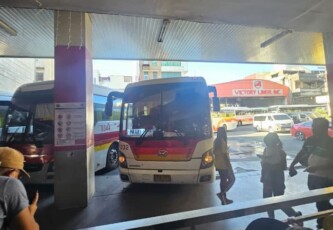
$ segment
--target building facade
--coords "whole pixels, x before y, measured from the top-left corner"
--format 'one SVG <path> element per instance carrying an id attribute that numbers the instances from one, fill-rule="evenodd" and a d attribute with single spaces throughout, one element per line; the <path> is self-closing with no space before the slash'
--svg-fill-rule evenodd
<path id="1" fill-rule="evenodd" d="M 103 86 L 114 89 L 115 90 L 124 90 L 128 84 L 133 82 L 133 77 L 131 76 L 114 75 L 102 76 L 98 70 L 94 70 L 93 77 L 93 82 L 94 84 Z"/>
<path id="2" fill-rule="evenodd" d="M 0 77 L 1 78 L 0 85 L 0 91 L 4 94 L 13 94 L 16 89 L 20 86 L 27 83 L 38 82 L 43 81 L 54 80 L 54 59 L 44 59 L 22 58 L 0 58 L 0 70 L 1 68 Z M 117 89 L 124 89 L 126 85 L 134 81 L 132 76 L 109 75 L 105 76 L 101 76 L 100 71 L 95 69 L 93 73 L 94 84 L 102 85 L 110 88 Z"/>
<path id="3" fill-rule="evenodd" d="M 327 103 L 327 100 L 323 100 L 323 98 L 328 98 L 328 93 L 326 75 L 326 70 L 320 70 L 312 71 L 305 68 L 300 68 L 296 69 L 285 69 L 259 75 L 255 74 L 245 77 L 245 79 L 263 79 L 268 80 L 287 86 L 290 90 L 290 104 L 314 104 L 323 102 Z"/>
<path id="4" fill-rule="evenodd" d="M 226 107 L 267 107 L 273 105 L 290 104 L 290 92 L 289 88 L 281 84 L 274 82 L 266 80 L 260 79 L 242 79 L 244 80 L 239 80 L 216 84 L 217 94 L 220 99 L 221 104 Z"/>
<path id="5" fill-rule="evenodd" d="M 166 78 L 177 77 L 184 76 L 187 72 L 188 70 L 187 63 L 178 61 L 140 61 L 139 64 L 139 81 L 147 80 L 151 79 Z"/>

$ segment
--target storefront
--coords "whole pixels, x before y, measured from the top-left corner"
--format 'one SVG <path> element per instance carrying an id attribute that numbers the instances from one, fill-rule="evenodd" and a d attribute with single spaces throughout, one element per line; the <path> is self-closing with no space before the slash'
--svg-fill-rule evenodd
<path id="1" fill-rule="evenodd" d="M 226 106 L 234 106 L 257 107 L 264 107 L 274 105 L 290 104 L 290 89 L 287 87 L 278 83 L 266 80 L 250 79 L 244 79 L 223 83 L 215 84 L 217 91 L 218 96 L 222 104 Z"/>

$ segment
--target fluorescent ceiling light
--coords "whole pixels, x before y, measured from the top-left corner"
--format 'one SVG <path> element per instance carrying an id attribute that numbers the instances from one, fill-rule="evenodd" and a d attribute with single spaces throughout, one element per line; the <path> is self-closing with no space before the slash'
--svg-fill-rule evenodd
<path id="1" fill-rule="evenodd" d="M 158 42 L 163 42 L 166 32 L 167 27 L 170 22 L 170 20 L 166 19 L 164 19 L 162 24 L 161 29 L 159 33 L 158 40 Z"/>
<path id="2" fill-rule="evenodd" d="M 0 19 L 0 29 L 4 30 L 6 32 L 10 35 L 13 36 L 17 36 L 17 31 L 5 22 L 4 21 Z"/>
<path id="3" fill-rule="evenodd" d="M 267 40 L 262 43 L 261 43 L 260 47 L 263 48 L 264 48 L 270 45 L 280 39 L 292 33 L 294 31 L 290 30 L 285 30 L 279 33 Z"/>

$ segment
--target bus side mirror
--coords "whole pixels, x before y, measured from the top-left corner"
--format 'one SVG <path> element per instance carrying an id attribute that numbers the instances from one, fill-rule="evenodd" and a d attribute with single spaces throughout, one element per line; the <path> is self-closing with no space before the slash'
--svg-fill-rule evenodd
<path id="1" fill-rule="evenodd" d="M 220 102 L 218 97 L 214 97 L 212 98 L 213 106 L 213 111 L 218 112 L 220 111 Z"/>
<path id="2" fill-rule="evenodd" d="M 106 116 L 112 116 L 113 105 L 113 101 L 111 100 L 112 101 L 107 101 L 105 105 L 105 110 L 104 112 Z"/>
<path id="3" fill-rule="evenodd" d="M 113 100 L 117 98 L 122 98 L 124 97 L 124 93 L 123 92 L 113 91 L 114 92 L 110 92 L 107 98 L 107 101 L 105 105 L 105 109 L 104 112 L 106 116 L 112 116 L 113 104 Z"/>

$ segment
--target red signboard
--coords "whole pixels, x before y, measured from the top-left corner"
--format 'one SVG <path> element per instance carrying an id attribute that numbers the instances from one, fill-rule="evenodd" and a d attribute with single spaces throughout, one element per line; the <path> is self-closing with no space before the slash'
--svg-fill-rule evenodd
<path id="1" fill-rule="evenodd" d="M 290 90 L 288 87 L 278 83 L 262 79 L 244 79 L 242 80 L 238 80 L 219 84 L 215 84 L 217 91 L 218 97 L 224 98 L 251 97 L 289 97 Z"/>
<path id="2" fill-rule="evenodd" d="M 233 89 L 232 91 L 232 95 L 235 96 L 240 97 L 257 96 L 283 96 L 283 90 L 281 89 Z"/>

